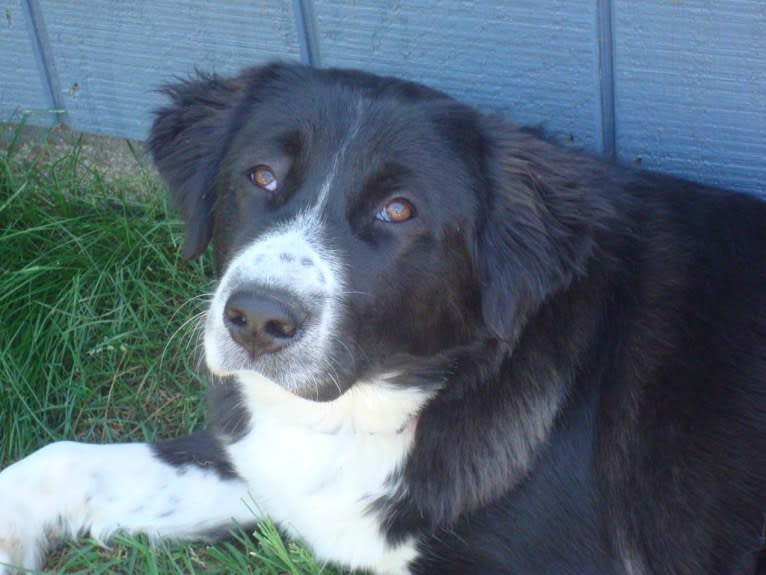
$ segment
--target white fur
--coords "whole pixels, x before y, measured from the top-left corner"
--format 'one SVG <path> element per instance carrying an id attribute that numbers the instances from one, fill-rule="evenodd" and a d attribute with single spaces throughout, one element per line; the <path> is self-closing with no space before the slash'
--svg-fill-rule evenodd
<path id="1" fill-rule="evenodd" d="M 354 120 L 347 134 L 337 152 L 334 154 L 330 169 L 319 189 L 318 197 L 311 211 L 312 215 L 317 219 L 321 219 L 321 214 L 326 205 L 334 186 L 333 186 L 338 170 L 338 166 L 345 156 L 346 152 L 361 128 L 361 113 L 363 105 L 362 100 L 356 100 L 353 108 Z"/>
<path id="2" fill-rule="evenodd" d="M 339 562 L 347 566 L 367 568 L 377 573 L 407 573 L 406 565 L 417 555 L 414 540 L 391 549 L 381 533 L 379 518 L 371 512 L 370 504 L 396 487 L 388 479 L 399 469 L 413 442 L 417 413 L 430 395 L 420 390 L 396 388 L 383 381 L 358 383 L 333 402 L 317 403 L 292 395 L 274 383 L 254 375 L 240 377 L 246 405 L 253 412 L 252 432 L 228 449 L 239 475 L 249 478 L 251 492 L 262 510 L 293 535 L 305 540 L 320 559 Z"/>
<path id="3" fill-rule="evenodd" d="M 145 533 L 152 537 L 191 538 L 199 537 L 234 520 L 238 522 L 252 522 L 253 515 L 246 505 L 248 499 L 246 483 L 237 480 L 223 481 L 213 472 L 196 467 L 178 468 L 159 462 L 146 444 L 91 445 L 69 442 L 59 442 L 47 446 L 0 472 L 0 561 L 30 568 L 38 568 L 50 540 L 87 534 L 105 542 L 113 532 Z M 0 574 L 7 572 L 0 565 Z"/>

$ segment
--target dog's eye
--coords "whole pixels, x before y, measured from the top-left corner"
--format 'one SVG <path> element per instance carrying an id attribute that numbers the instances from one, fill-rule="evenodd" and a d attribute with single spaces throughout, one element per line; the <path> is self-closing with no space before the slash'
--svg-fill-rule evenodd
<path id="1" fill-rule="evenodd" d="M 248 177 L 251 182 L 258 187 L 268 191 L 273 192 L 277 190 L 278 184 L 276 177 L 273 171 L 270 167 L 263 165 L 258 165 L 249 172 Z"/>
<path id="2" fill-rule="evenodd" d="M 387 203 L 376 215 L 377 219 L 385 222 L 396 223 L 400 223 L 412 219 L 415 215 L 415 209 L 412 203 L 405 199 L 401 198 L 395 198 Z"/>

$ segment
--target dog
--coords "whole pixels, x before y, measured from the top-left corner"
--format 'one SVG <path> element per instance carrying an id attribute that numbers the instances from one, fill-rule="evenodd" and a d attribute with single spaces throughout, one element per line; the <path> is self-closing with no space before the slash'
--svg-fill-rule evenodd
<path id="1" fill-rule="evenodd" d="M 103 541 L 116 531 L 177 539 L 203 538 L 268 515 L 287 533 L 306 542 L 320 560 L 382 574 L 566 574 L 681 575 L 766 573 L 763 550 L 766 509 L 766 203 L 753 196 L 619 166 L 564 148 L 500 117 L 485 114 L 418 83 L 361 72 L 273 62 L 230 77 L 201 74 L 166 87 L 170 103 L 157 111 L 147 146 L 185 220 L 184 257 L 195 258 L 212 242 L 219 282 L 206 315 L 203 346 L 211 378 L 208 429 L 157 443 L 94 445 L 60 441 L 43 448 L 0 473 L 0 563 L 37 568 L 52 540 L 88 534 Z"/>

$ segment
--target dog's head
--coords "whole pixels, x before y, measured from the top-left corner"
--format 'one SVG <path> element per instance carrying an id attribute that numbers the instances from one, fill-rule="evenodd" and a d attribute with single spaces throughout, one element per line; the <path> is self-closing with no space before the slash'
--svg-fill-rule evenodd
<path id="1" fill-rule="evenodd" d="M 332 400 L 357 382 L 408 370 L 406 365 L 444 356 L 473 342 L 495 339 L 512 346 L 528 318 L 550 294 L 567 286 L 589 252 L 588 232 L 581 223 L 582 193 L 571 186 L 559 186 L 554 147 L 497 119 L 485 117 L 439 92 L 409 82 L 357 72 L 313 69 L 298 65 L 274 64 L 246 71 L 231 80 L 206 75 L 169 87 L 172 104 L 158 112 L 148 146 L 186 220 L 185 257 L 198 256 L 212 238 L 220 280 L 209 310 L 205 332 L 206 359 L 213 374 L 263 375 L 303 398 Z"/>

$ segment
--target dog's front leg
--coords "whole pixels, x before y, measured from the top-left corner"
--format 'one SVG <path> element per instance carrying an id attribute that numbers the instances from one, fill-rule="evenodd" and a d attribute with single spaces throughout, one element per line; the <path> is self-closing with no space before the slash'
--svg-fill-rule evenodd
<path id="1" fill-rule="evenodd" d="M 130 444 L 95 445 L 69 442 L 53 443 L 0 472 L 0 575 L 10 572 L 9 565 L 31 568 L 39 567 L 50 542 L 63 537 L 77 537 L 89 534 L 104 542 L 113 532 L 145 533 L 152 537 L 187 539 L 208 536 L 233 524 L 252 523 L 256 518 L 248 501 L 247 486 L 233 471 L 215 438 L 204 432 L 185 438 L 153 444 L 134 443 Z"/>

